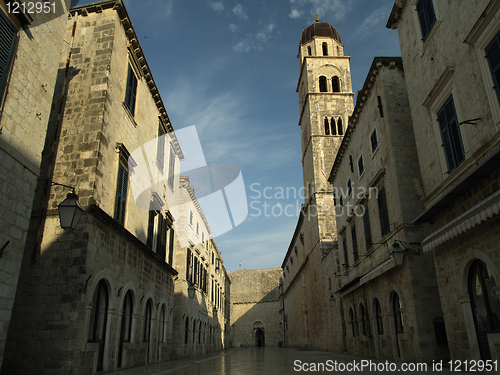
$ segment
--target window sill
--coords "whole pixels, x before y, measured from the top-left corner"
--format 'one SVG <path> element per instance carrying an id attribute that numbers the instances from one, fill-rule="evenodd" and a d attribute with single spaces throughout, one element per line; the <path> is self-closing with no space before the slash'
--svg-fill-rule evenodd
<path id="1" fill-rule="evenodd" d="M 126 102 L 122 102 L 122 105 L 127 115 L 131 121 L 135 128 L 136 127 L 137 129 L 137 124 L 134 118 L 134 116 L 129 109 L 125 103 Z"/>

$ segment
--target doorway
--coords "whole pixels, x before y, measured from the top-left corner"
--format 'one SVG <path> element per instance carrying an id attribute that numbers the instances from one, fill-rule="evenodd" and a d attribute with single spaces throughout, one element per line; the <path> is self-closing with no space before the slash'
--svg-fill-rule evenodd
<path id="1" fill-rule="evenodd" d="M 263 328 L 259 328 L 255 330 L 255 346 L 258 347 L 264 347 L 265 345 L 265 333 Z"/>

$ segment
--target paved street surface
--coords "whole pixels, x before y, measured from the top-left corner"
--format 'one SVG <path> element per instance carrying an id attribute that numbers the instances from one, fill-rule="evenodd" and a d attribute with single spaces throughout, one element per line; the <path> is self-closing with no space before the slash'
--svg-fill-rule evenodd
<path id="1" fill-rule="evenodd" d="M 287 348 L 234 348 L 224 351 L 186 359 L 169 361 L 161 364 L 155 364 L 112 373 L 127 375 L 161 375 L 165 374 L 174 375 L 222 375 L 226 374 L 241 375 L 306 374 L 310 373 L 321 374 L 406 374 L 410 373 L 417 374 L 477 374 L 479 373 L 453 372 L 443 366 L 442 371 L 432 371 L 432 363 L 427 365 L 427 371 L 400 371 L 402 364 L 327 352 L 315 351 L 303 351 Z M 373 366 L 371 371 L 367 366 L 361 370 L 361 364 Z M 373 370 L 376 365 L 381 371 Z M 397 367 L 397 371 L 391 371 L 391 365 L 393 369 Z M 322 366 L 325 371 L 320 371 Z"/>

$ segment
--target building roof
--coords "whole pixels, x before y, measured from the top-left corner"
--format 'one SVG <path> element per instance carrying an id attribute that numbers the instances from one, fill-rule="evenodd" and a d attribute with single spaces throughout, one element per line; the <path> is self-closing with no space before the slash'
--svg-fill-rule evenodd
<path id="1" fill-rule="evenodd" d="M 316 22 L 308 27 L 302 31 L 301 36 L 301 40 L 300 44 L 304 44 L 310 41 L 316 37 L 328 37 L 332 38 L 336 40 L 342 44 L 339 32 L 332 26 L 328 23 L 324 22 Z"/>

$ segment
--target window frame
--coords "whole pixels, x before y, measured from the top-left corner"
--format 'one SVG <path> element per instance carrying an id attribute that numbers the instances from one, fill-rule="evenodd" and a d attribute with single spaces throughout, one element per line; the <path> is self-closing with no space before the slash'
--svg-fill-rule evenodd
<path id="1" fill-rule="evenodd" d="M 129 60 L 128 65 L 127 76 L 125 84 L 125 95 L 124 102 L 125 106 L 129 111 L 133 118 L 135 118 L 136 110 L 137 99 L 137 95 L 139 80 L 132 65 Z"/>
<path id="2" fill-rule="evenodd" d="M 463 139 L 461 132 L 453 94 L 451 93 L 437 112 L 437 120 L 443 148 L 448 173 L 450 174 L 457 169 L 460 165 L 464 163 L 466 159 L 465 149 Z M 450 117 L 447 110 L 452 107 L 453 109 L 453 116 Z M 461 152 L 462 159 L 458 158 Z M 443 124 L 442 120 L 447 122 Z M 459 151 L 457 149 L 459 145 Z"/>
<path id="3" fill-rule="evenodd" d="M 378 150 L 379 146 L 377 131 L 377 130 L 375 127 L 372 132 L 370 134 L 370 143 L 371 147 L 370 147 L 372 155 L 374 155 L 377 150 Z M 374 142 L 374 137 L 375 139 L 375 145 Z"/>
<path id="4" fill-rule="evenodd" d="M 432 0 L 418 0 L 416 4 L 415 3 L 419 23 L 422 37 L 422 41 L 425 42 L 431 33 L 432 30 L 437 23 L 437 19 L 434 5 Z M 422 8 L 419 11 L 419 4 L 423 4 Z M 424 31 L 423 25 L 424 21 L 426 29 L 428 30 Z M 430 9 L 428 8 L 430 3 Z"/>
<path id="5" fill-rule="evenodd" d="M 0 16 L 1 20 L 5 23 L 5 27 L 11 31 L 12 31 L 10 42 L 5 44 L 5 48 L 6 52 L 4 61 L 0 57 L 0 69 L 2 69 L 2 73 L 0 76 L 0 104 L 2 104 L 6 96 L 8 83 L 8 79 L 13 63 L 14 58 L 13 57 L 18 38 L 18 30 L 15 25 L 2 10 L 0 12 Z M 2 34 L 1 42 L 7 42 L 4 34 Z"/>
<path id="6" fill-rule="evenodd" d="M 126 214 L 127 210 L 128 196 L 129 172 L 124 162 L 121 159 L 119 162 L 117 175 L 116 180 L 115 196 L 114 213 L 113 218 L 123 225 L 125 225 Z"/>

